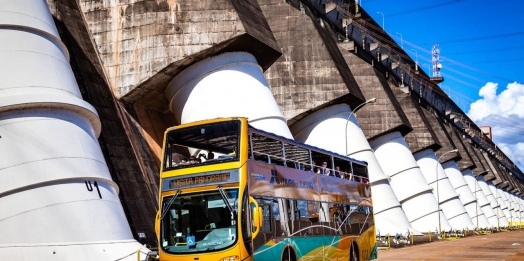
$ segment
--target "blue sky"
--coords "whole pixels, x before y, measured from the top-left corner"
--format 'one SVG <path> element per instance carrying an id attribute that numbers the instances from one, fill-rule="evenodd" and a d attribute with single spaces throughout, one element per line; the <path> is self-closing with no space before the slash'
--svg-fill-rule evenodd
<path id="1" fill-rule="evenodd" d="M 374 19 L 378 25 L 382 25 L 383 17 L 379 12 L 383 13 L 385 29 L 396 42 L 401 45 L 401 36 L 405 51 L 415 60 L 417 52 L 420 68 L 428 72 L 431 61 L 431 47 L 438 43 L 443 67 L 441 73 L 445 80 L 440 86 L 463 111 L 467 113 L 479 126 L 486 125 L 492 126 L 493 141 L 524 171 L 524 8 L 524 1 L 453 0 L 432 0 L 418 1 L 396 0 L 361 0 L 361 5 Z"/>

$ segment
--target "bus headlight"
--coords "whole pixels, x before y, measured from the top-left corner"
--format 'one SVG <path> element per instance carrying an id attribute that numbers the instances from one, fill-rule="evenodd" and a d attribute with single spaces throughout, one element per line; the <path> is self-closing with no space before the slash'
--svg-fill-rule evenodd
<path id="1" fill-rule="evenodd" d="M 234 261 L 239 259 L 239 257 L 237 256 L 231 256 L 229 257 L 222 258 L 218 261 Z"/>

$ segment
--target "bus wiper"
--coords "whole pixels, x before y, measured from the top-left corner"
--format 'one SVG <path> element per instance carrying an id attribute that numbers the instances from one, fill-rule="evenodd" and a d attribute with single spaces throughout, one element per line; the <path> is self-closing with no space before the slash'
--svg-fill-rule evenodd
<path id="1" fill-rule="evenodd" d="M 181 190 L 177 190 L 176 194 L 174 195 L 164 207 L 164 208 L 160 217 L 160 220 L 162 220 L 168 211 L 171 205 L 173 204 L 174 200 L 178 197 L 181 192 Z"/>
<path id="2" fill-rule="evenodd" d="M 217 187 L 221 195 L 223 200 L 224 200 L 225 204 L 229 209 L 233 217 L 234 215 L 234 211 L 230 203 L 229 199 L 227 195 L 222 187 L 223 186 L 219 186 Z"/>

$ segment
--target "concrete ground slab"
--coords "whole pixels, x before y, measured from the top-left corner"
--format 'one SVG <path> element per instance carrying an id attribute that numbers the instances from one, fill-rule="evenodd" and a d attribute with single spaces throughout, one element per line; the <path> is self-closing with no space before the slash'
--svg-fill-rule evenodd
<path id="1" fill-rule="evenodd" d="M 388 260 L 506 260 L 511 261 L 524 260 L 524 230 L 515 230 L 517 231 L 503 232 L 487 235 L 472 236 L 461 239 L 431 243 L 396 249 L 383 250 L 379 251 L 378 257 L 377 261 Z"/>

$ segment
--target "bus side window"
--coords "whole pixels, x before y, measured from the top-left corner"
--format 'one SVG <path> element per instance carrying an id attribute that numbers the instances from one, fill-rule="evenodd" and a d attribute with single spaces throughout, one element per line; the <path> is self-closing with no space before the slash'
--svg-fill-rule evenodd
<path id="1" fill-rule="evenodd" d="M 278 203 L 275 199 L 272 203 L 272 208 L 273 218 L 278 221 L 280 220 L 280 215 L 279 210 Z"/>

